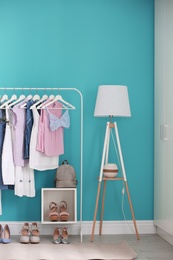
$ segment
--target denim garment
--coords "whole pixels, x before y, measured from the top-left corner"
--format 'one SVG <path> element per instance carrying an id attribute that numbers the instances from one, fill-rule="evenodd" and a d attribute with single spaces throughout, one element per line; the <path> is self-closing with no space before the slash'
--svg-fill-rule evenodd
<path id="1" fill-rule="evenodd" d="M 3 183 L 2 174 L 2 157 L 3 145 L 5 133 L 6 126 L 5 115 L 5 110 L 1 109 L 0 110 L 0 189 L 3 190 L 8 189 L 8 185 L 4 185 Z"/>
<path id="2" fill-rule="evenodd" d="M 24 133 L 24 159 L 29 159 L 29 149 L 31 134 L 33 123 L 33 116 L 32 109 L 29 108 L 36 102 L 31 99 L 27 101 L 26 112 L 25 130 Z"/>

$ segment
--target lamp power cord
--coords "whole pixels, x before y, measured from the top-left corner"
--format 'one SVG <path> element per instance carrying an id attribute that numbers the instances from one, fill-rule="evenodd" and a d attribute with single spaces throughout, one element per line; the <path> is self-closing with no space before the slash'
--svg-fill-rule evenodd
<path id="1" fill-rule="evenodd" d="M 122 182 L 122 187 L 123 185 L 122 190 L 122 204 L 121 202 L 122 209 L 122 213 L 125 221 L 129 228 L 131 229 L 132 233 L 136 234 L 135 233 L 135 232 L 133 228 L 131 226 L 127 220 L 126 215 L 124 209 L 124 201 L 125 189 L 124 182 Z M 119 156 L 116 144 L 115 139 L 111 130 L 111 136 L 113 143 L 116 154 L 118 161 L 119 165 L 121 165 Z"/>

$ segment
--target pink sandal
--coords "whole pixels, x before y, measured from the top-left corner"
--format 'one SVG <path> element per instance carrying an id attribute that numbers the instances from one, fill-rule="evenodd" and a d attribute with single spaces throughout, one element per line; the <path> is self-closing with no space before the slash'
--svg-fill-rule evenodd
<path id="1" fill-rule="evenodd" d="M 67 211 L 67 203 L 65 201 L 61 201 L 59 205 L 60 215 L 60 221 L 67 221 L 69 217 L 69 213 Z"/>
<path id="2" fill-rule="evenodd" d="M 58 211 L 57 213 L 58 208 L 57 204 L 55 202 L 51 202 L 49 205 L 49 209 L 50 209 L 49 215 L 50 221 L 58 221 L 59 217 Z"/>

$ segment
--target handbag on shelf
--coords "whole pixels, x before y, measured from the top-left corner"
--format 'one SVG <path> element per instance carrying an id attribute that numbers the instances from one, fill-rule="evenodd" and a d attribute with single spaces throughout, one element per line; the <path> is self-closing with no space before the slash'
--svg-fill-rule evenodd
<path id="1" fill-rule="evenodd" d="M 61 166 L 59 166 L 56 172 L 55 180 L 54 180 L 56 189 L 57 188 L 76 188 L 77 182 L 76 177 L 76 173 L 73 167 L 74 166 L 69 165 L 67 160 L 64 160 Z"/>

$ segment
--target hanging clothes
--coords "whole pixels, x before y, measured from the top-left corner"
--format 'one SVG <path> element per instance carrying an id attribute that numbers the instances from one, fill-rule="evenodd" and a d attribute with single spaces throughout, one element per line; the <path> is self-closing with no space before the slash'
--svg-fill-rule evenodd
<path id="1" fill-rule="evenodd" d="M 2 175 L 2 153 L 4 140 L 5 134 L 6 125 L 5 110 L 1 109 L 0 110 L 0 190 L 8 189 L 8 186 L 6 185 L 4 185 Z"/>
<path id="2" fill-rule="evenodd" d="M 4 139 L 5 133 L 6 124 L 5 119 L 5 114 L 3 117 L 3 111 L 5 110 L 0 109 L 0 215 L 2 215 L 2 209 L 1 194 L 1 190 L 7 189 L 8 187 L 8 186 L 3 184 L 2 173 L 2 151 Z"/>
<path id="3" fill-rule="evenodd" d="M 22 158 L 26 159 L 29 159 L 29 150 L 31 134 L 33 123 L 33 114 L 31 109 L 29 108 L 36 102 L 31 99 L 27 101 L 27 103 L 25 111 L 26 116 L 25 117 L 25 121 L 24 138 L 24 152 L 23 156 L 25 156 Z"/>
<path id="4" fill-rule="evenodd" d="M 15 168 L 13 160 L 13 156 L 12 139 L 12 123 L 9 117 L 9 112 L 7 108 L 5 109 L 6 113 L 6 127 L 4 140 L 2 156 L 2 171 L 3 183 L 7 185 L 14 185 L 14 178 Z"/>
<path id="5" fill-rule="evenodd" d="M 2 209 L 1 196 L 1 189 L 0 191 L 0 215 L 2 215 Z"/>
<path id="6" fill-rule="evenodd" d="M 51 131 L 50 127 L 49 126 L 49 116 L 46 110 L 47 109 L 43 109 L 42 108 L 41 113 L 39 120 L 39 124 L 38 137 L 36 149 L 41 152 L 48 156 L 58 156 L 64 154 L 64 152 L 63 127 L 60 127 L 54 131 Z M 51 113 L 55 116 L 59 118 L 62 116 L 62 105 L 60 102 L 56 101 L 49 106 L 49 109 L 51 109 Z M 46 101 L 49 102 L 50 100 Z"/>
<path id="7" fill-rule="evenodd" d="M 13 141 L 13 146 L 14 162 L 15 166 L 23 166 L 27 165 L 28 162 L 29 161 L 24 159 L 24 138 L 25 120 L 26 116 L 25 113 L 25 109 L 19 107 L 27 101 L 27 97 L 26 99 L 17 104 L 12 108 L 13 114 L 13 134 L 14 132 Z"/>
<path id="8" fill-rule="evenodd" d="M 16 166 L 15 179 L 15 195 L 22 197 L 22 196 L 33 197 L 35 196 L 35 185 L 34 174 L 34 170 L 29 168 L 29 165 L 24 166 L 26 167 Z"/>
<path id="9" fill-rule="evenodd" d="M 61 98 L 61 101 L 64 101 L 67 106 L 61 103 L 52 99 L 52 94 L 45 104 L 48 102 L 53 101 L 53 103 L 48 106 L 47 111 L 42 109 L 39 116 L 38 109 L 31 110 L 30 107 L 36 102 L 30 94 L 27 98 L 23 94 L 18 100 L 16 95 L 12 95 L 16 98 L 8 98 L 8 95 L 4 94 L 3 99 L 3 106 L 7 109 L 0 111 L 0 114 L 0 214 L 2 214 L 1 197 L 1 190 L 4 189 L 14 188 L 15 195 L 22 197 L 22 196 L 33 197 L 35 196 L 35 190 L 34 169 L 41 171 L 43 170 L 56 169 L 59 165 L 59 155 L 64 154 L 64 128 L 68 128 L 70 125 L 70 119 L 68 110 L 62 115 L 62 108 L 67 108 L 69 104 L 72 109 L 76 109 Z M 5 111 L 5 117 L 2 116 L 1 112 Z M 1 118 L 5 118 L 6 121 L 1 120 Z M 21 107 L 25 102 L 25 106 Z"/>
<path id="10" fill-rule="evenodd" d="M 15 166 L 16 164 L 15 171 L 15 185 L 14 189 L 15 191 L 15 195 L 22 197 L 22 196 L 33 197 L 35 196 L 35 188 L 34 173 L 33 169 L 29 169 L 29 161 L 28 159 L 24 159 L 24 137 L 25 131 L 26 113 L 25 108 L 20 108 L 22 104 L 23 104 L 27 102 L 27 98 L 17 104 L 12 108 L 13 114 L 13 144 L 14 162 Z"/>
<path id="11" fill-rule="evenodd" d="M 33 108 L 32 110 L 33 114 L 33 125 L 31 134 L 30 145 L 30 149 L 29 166 L 30 168 L 35 169 L 40 171 L 43 170 L 54 169 L 58 168 L 59 164 L 59 156 L 47 156 L 43 153 L 36 150 L 37 140 L 38 133 L 39 129 L 39 120 L 40 116 L 38 111 L 37 108 Z"/>

